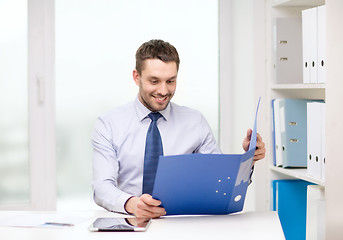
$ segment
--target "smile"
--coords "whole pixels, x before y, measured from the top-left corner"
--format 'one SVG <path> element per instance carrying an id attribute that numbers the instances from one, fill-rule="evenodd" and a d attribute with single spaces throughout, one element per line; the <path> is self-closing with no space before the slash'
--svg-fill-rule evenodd
<path id="1" fill-rule="evenodd" d="M 167 96 L 163 97 L 154 97 L 158 103 L 163 103 L 167 100 Z"/>

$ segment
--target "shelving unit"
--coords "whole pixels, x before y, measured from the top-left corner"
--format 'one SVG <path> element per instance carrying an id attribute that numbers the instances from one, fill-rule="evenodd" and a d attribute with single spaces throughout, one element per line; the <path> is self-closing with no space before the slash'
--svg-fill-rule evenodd
<path id="1" fill-rule="evenodd" d="M 343 1 L 338 0 L 287 0 L 262 0 L 256 2 L 257 10 L 255 14 L 260 13 L 263 5 L 265 18 L 263 24 L 260 20 L 255 23 L 256 29 L 255 38 L 256 42 L 255 47 L 257 53 L 255 61 L 257 77 L 256 78 L 255 92 L 256 96 L 264 96 L 262 111 L 263 121 L 260 121 L 259 127 L 263 134 L 267 149 L 266 161 L 257 164 L 257 170 L 255 174 L 255 183 L 257 183 L 257 191 L 258 210 L 264 210 L 271 209 L 271 180 L 276 179 L 302 179 L 325 187 L 325 239 L 340 239 L 343 234 L 342 222 L 343 210 L 343 190 L 342 186 L 343 180 L 343 163 L 341 155 L 341 146 L 343 130 L 343 113 L 341 110 L 341 104 L 343 101 L 343 96 L 342 92 L 343 86 L 343 73 L 341 63 L 341 54 L 343 51 L 341 24 L 343 21 Z M 305 169 L 285 169 L 273 166 L 272 135 L 271 121 L 272 117 L 271 112 L 271 98 L 287 98 L 318 99 L 325 100 L 326 104 L 326 142 L 325 146 L 326 150 L 326 165 L 325 182 L 308 176 Z M 322 5 L 326 4 L 326 56 L 327 60 L 326 79 L 326 84 L 304 84 L 300 83 L 294 84 L 277 84 L 274 80 L 274 57 L 273 50 L 275 45 L 272 40 L 274 35 L 273 22 L 277 17 L 301 17 L 302 10 Z M 259 33 L 264 30 L 265 34 L 262 38 Z M 259 70 L 264 67 L 265 76 Z M 265 49 L 261 46 L 265 42 Z"/>
<path id="2" fill-rule="evenodd" d="M 267 76 L 265 82 L 265 86 L 267 117 L 268 121 L 267 126 L 269 139 L 268 140 L 268 153 L 267 157 L 268 165 L 267 169 L 268 173 L 269 194 L 268 198 L 270 209 L 272 209 L 272 195 L 271 180 L 289 179 L 300 179 L 321 186 L 326 187 L 326 184 L 324 180 L 314 178 L 307 174 L 307 168 L 286 168 L 278 167 L 273 165 L 273 154 L 272 133 L 272 118 L 271 100 L 278 98 L 309 99 L 322 100 L 326 100 L 327 97 L 326 92 L 327 84 L 302 84 L 302 76 L 288 84 L 283 82 L 281 84 L 276 81 L 275 64 L 274 59 L 276 55 L 274 52 L 275 48 L 274 38 L 276 33 L 275 29 L 276 19 L 279 18 L 301 18 L 303 10 L 323 5 L 325 4 L 325 0 L 270 0 L 268 5 L 266 7 L 266 17 L 267 51 Z"/>
<path id="3" fill-rule="evenodd" d="M 271 99 L 280 98 L 311 99 L 322 100 L 326 100 L 326 84 L 313 84 L 293 83 L 289 84 L 285 83 L 279 84 L 276 82 L 274 70 L 275 65 L 271 64 L 267 68 L 269 72 L 269 78 L 267 78 L 266 87 L 267 102 L 270 103 Z M 272 46 L 274 46 L 273 31 L 276 18 L 292 18 L 296 17 L 301 18 L 302 10 L 319 6 L 325 4 L 325 1 L 321 0 L 271 0 L 269 8 L 269 19 L 267 19 L 270 25 L 267 29 L 267 36 Z M 272 162 L 273 158 L 272 153 L 272 144 L 270 144 L 269 163 L 269 180 L 293 178 L 305 180 L 325 187 L 325 183 L 321 180 L 312 177 L 307 175 L 306 169 L 286 169 L 273 166 Z M 270 63 L 273 63 L 275 55 L 271 46 L 269 52 Z M 267 116 L 268 114 L 268 119 L 272 119 L 271 107 L 268 107 Z M 270 120 L 269 131 L 270 129 L 269 136 L 271 136 L 271 122 Z"/>

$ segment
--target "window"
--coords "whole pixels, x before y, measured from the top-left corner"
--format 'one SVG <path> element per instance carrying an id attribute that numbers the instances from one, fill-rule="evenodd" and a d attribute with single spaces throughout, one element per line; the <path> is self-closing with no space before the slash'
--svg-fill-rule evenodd
<path id="1" fill-rule="evenodd" d="M 54 41 L 53 37 L 54 29 L 53 0 L 0 0 L 0 109 L 1 113 L 0 126 L 0 209 L 7 209 L 54 210 L 56 186 L 55 167 L 54 106 L 53 84 L 54 80 L 53 68 L 54 64 Z"/>
<path id="2" fill-rule="evenodd" d="M 133 100 L 137 94 L 138 90 L 132 79 L 132 74 L 135 64 L 135 51 L 143 42 L 156 38 L 168 41 L 176 47 L 179 53 L 181 60 L 176 93 L 173 102 L 195 108 L 201 111 L 209 122 L 216 137 L 218 134 L 218 2 L 213 0 L 192 1 L 174 0 L 176 1 L 156 0 L 109 1 L 105 0 L 92 1 L 56 0 L 56 117 L 58 196 L 58 209 L 73 208 L 90 208 L 89 204 L 92 200 L 91 184 L 92 174 L 92 157 L 91 136 L 96 118 L 101 114 L 117 106 Z M 74 198 L 75 204 L 70 203 Z"/>
<path id="3" fill-rule="evenodd" d="M 17 0 L 13 1 L 0 1 L 0 100 L 0 191 L 0 205 L 24 204 L 28 204 L 30 200 L 29 171 L 29 154 L 28 103 L 27 56 L 28 52 L 27 33 L 27 1 L 23 0 Z"/>

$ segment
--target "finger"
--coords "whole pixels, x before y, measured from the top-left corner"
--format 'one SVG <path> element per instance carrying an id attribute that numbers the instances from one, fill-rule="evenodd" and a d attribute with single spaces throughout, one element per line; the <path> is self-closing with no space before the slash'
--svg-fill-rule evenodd
<path id="1" fill-rule="evenodd" d="M 139 218 L 145 218 L 143 219 L 148 218 L 152 218 L 152 214 L 149 212 L 141 209 L 137 209 L 136 213 L 135 214 L 136 217 Z"/>
<path id="2" fill-rule="evenodd" d="M 257 141 L 262 141 L 262 138 L 260 134 L 258 132 L 257 134 Z"/>
<path id="3" fill-rule="evenodd" d="M 265 156 L 265 152 L 262 148 L 261 150 L 256 150 L 255 153 L 254 157 L 254 161 L 257 161 L 263 159 Z"/>
<path id="4" fill-rule="evenodd" d="M 265 144 L 262 142 L 256 142 L 256 150 L 264 150 L 265 148 Z"/>
<path id="5" fill-rule="evenodd" d="M 166 214 L 164 208 L 159 207 L 155 207 L 147 205 L 142 201 L 139 201 L 137 205 L 136 216 L 142 218 L 156 218 Z"/>
<path id="6" fill-rule="evenodd" d="M 257 137 L 256 146 L 260 148 L 264 147 L 265 145 L 266 144 L 262 141 L 262 137 L 258 134 Z"/>
<path id="7" fill-rule="evenodd" d="M 141 196 L 141 200 L 146 204 L 150 206 L 159 206 L 161 205 L 161 201 L 160 201 L 156 199 L 152 198 L 152 196 L 148 194 L 144 194 Z"/>
<path id="8" fill-rule="evenodd" d="M 141 202 L 140 200 L 138 204 L 137 203 L 137 207 L 142 210 L 146 211 L 152 214 L 162 215 L 165 213 L 165 209 L 161 207 L 158 207 L 161 205 L 161 201 L 157 200 L 152 198 L 152 196 L 148 194 L 145 194 L 140 197 Z"/>
<path id="9" fill-rule="evenodd" d="M 255 152 L 255 155 L 263 153 L 265 153 L 266 149 L 265 148 L 265 144 L 262 142 L 261 142 L 257 144 Z"/>
<path id="10" fill-rule="evenodd" d="M 248 129 L 247 131 L 246 138 L 248 140 L 252 139 L 251 138 L 252 133 L 252 129 Z"/>

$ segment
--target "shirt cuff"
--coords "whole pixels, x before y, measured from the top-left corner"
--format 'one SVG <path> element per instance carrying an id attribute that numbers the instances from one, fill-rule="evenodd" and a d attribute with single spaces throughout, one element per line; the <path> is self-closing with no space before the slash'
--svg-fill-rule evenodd
<path id="1" fill-rule="evenodd" d="M 119 197 L 117 199 L 115 203 L 113 211 L 114 210 L 116 212 L 124 213 L 129 214 L 125 209 L 125 205 L 128 200 L 133 197 L 131 194 L 127 194 L 125 193 L 123 194 Z"/>

